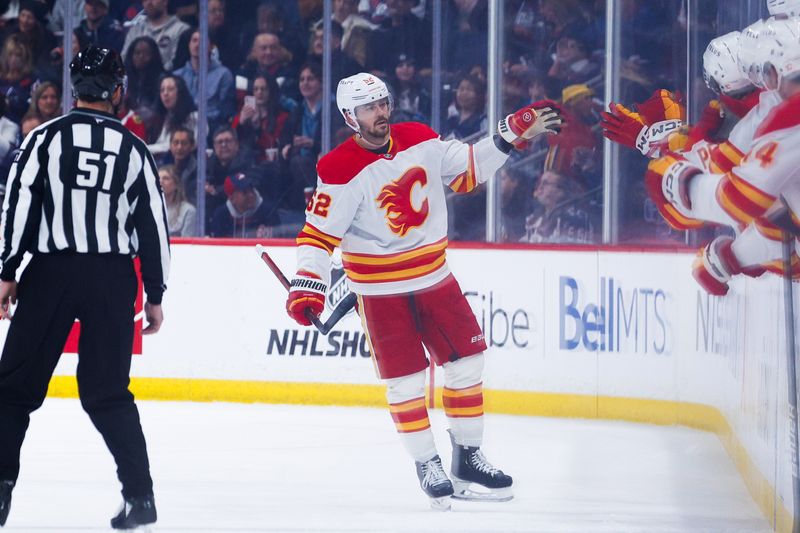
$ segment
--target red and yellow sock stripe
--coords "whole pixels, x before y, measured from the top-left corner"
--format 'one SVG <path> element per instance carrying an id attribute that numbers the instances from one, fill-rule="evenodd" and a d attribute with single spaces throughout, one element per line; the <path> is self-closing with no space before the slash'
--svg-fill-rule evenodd
<path id="1" fill-rule="evenodd" d="M 315 227 L 309 223 L 306 223 L 296 238 L 296 244 L 299 246 L 304 245 L 308 245 L 323 249 L 331 255 L 334 249 L 341 245 L 341 239 L 325 233 Z"/>
<path id="2" fill-rule="evenodd" d="M 478 417 L 484 415 L 483 405 L 482 382 L 476 385 L 461 389 L 453 389 L 445 387 L 443 391 L 443 404 L 446 416 L 453 418 L 463 418 Z"/>
<path id="3" fill-rule="evenodd" d="M 421 397 L 404 402 L 395 404 L 390 404 L 389 409 L 393 420 L 399 433 L 409 433 L 427 430 L 430 426 L 429 420 L 424 397 Z"/>

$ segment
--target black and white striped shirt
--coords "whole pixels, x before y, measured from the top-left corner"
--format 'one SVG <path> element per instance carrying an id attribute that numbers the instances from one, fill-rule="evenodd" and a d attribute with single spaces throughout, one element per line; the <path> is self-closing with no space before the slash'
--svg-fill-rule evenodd
<path id="1" fill-rule="evenodd" d="M 168 275 L 170 255 L 165 208 L 156 165 L 145 144 L 127 129 L 112 115 L 91 109 L 80 108 L 35 128 L 26 138 L 10 170 L 2 216 L 2 246 L 0 280 L 13 281 L 25 252 L 46 253 L 69 251 L 80 253 L 140 255 L 142 277 L 149 303 L 160 303 Z"/>

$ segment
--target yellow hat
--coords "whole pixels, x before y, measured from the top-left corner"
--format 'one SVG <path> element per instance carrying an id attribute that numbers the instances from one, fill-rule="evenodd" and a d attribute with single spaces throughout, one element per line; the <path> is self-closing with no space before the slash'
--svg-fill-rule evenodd
<path id="1" fill-rule="evenodd" d="M 593 90 L 584 84 L 574 84 L 564 88 L 562 92 L 562 103 L 565 105 L 578 98 L 586 96 L 594 96 L 595 94 Z"/>

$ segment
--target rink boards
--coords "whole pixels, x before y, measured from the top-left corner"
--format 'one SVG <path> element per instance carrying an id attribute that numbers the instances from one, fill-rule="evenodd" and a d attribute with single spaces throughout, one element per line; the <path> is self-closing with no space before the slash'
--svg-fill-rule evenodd
<path id="1" fill-rule="evenodd" d="M 691 278 L 692 254 L 612 250 L 477 248 L 458 248 L 448 251 L 448 261 L 470 303 L 490 345 L 485 382 L 487 411 L 515 414 L 618 419 L 699 427 L 719 434 L 766 517 L 780 531 L 791 529 L 791 471 L 787 427 L 784 320 L 781 279 L 773 276 L 738 280 L 726 298 L 708 297 Z M 357 316 L 349 314 L 328 338 L 292 323 L 284 311 L 285 291 L 256 255 L 253 246 L 179 244 L 173 247 L 173 267 L 164 301 L 165 323 L 159 335 L 143 339 L 143 354 L 134 357 L 132 388 L 139 398 L 382 406 L 385 402 Z M 50 389 L 51 396 L 75 396 L 75 355 L 63 356 Z M 268 251 L 287 274 L 293 272 L 295 249 L 276 242 Z M 334 306 L 346 291 L 336 270 L 330 302 Z"/>

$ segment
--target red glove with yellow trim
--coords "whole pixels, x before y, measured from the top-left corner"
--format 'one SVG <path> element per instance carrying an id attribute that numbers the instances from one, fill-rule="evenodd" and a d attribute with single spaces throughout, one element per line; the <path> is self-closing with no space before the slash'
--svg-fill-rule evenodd
<path id="1" fill-rule="evenodd" d="M 670 226 L 678 230 L 697 229 L 704 225 L 703 221 L 688 217 L 676 208 L 676 204 L 686 210 L 691 209 L 691 202 L 688 196 L 688 180 L 703 171 L 675 153 L 668 155 L 651 161 L 645 174 L 645 189 L 660 213 Z"/>
<path id="2" fill-rule="evenodd" d="M 636 106 L 636 112 L 632 111 L 623 105 L 616 103 L 610 103 L 609 112 L 601 112 L 601 126 L 604 131 L 604 136 L 615 142 L 638 150 L 644 155 L 651 158 L 658 157 L 669 149 L 669 137 L 683 126 L 685 119 L 685 108 L 680 101 L 681 96 L 662 89 L 656 91 L 648 100 Z"/>
<path id="3" fill-rule="evenodd" d="M 688 150 L 698 142 L 702 140 L 712 141 L 716 133 L 723 124 L 724 119 L 720 102 L 717 100 L 712 100 L 707 105 L 702 112 L 700 120 L 692 127 L 689 133 L 685 149 L 683 150 Z"/>
<path id="4" fill-rule="evenodd" d="M 325 299 L 327 292 L 327 286 L 318 275 L 308 271 L 300 270 L 291 281 L 286 306 L 289 316 L 299 324 L 305 326 L 310 326 L 311 322 L 306 315 L 306 310 L 309 309 L 313 315 L 318 317 L 322 312 L 324 308 Z"/>

